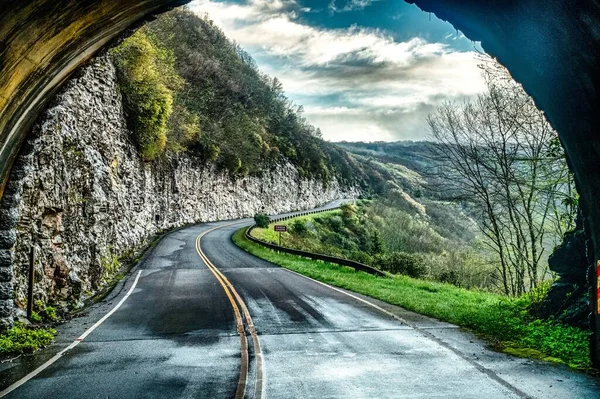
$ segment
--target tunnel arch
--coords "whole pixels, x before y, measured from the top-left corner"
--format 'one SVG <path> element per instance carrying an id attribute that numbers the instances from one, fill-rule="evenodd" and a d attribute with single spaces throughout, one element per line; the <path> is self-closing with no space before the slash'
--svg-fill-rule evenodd
<path id="1" fill-rule="evenodd" d="M 600 4 L 591 0 L 568 1 L 552 0 L 510 0 L 502 2 L 489 2 L 474 0 L 405 0 L 451 23 L 471 40 L 480 41 L 483 49 L 504 64 L 547 115 L 549 120 L 558 132 L 576 179 L 586 227 L 593 241 L 594 252 L 589 258 L 600 259 L 600 206 L 597 196 L 600 191 L 600 134 L 596 133 L 600 127 L 599 96 L 600 56 Z M 142 0 L 125 2 L 117 0 L 33 0 L 29 2 L 12 2 L 0 0 L 0 196 L 4 195 L 4 187 L 12 164 L 29 129 L 54 92 L 78 66 L 133 25 L 173 7 L 185 4 L 189 0 Z M 591 300 L 594 332 L 600 330 L 598 311 L 596 268 L 592 267 L 588 276 L 592 286 Z M 592 339 L 592 356 L 595 366 L 600 365 L 600 343 L 596 334 Z"/>

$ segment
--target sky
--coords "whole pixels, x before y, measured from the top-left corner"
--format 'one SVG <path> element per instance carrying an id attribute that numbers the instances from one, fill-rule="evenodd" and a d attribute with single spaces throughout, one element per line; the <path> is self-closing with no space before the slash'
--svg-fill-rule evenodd
<path id="1" fill-rule="evenodd" d="M 262 71 L 280 80 L 289 99 L 304 107 L 304 116 L 314 125 L 320 128 L 325 139 L 331 141 L 375 141 L 422 140 L 428 138 L 426 116 L 444 101 L 462 102 L 484 91 L 484 83 L 477 67 L 476 51 L 479 47 L 450 25 L 400 0 L 196 0 L 189 5 L 195 13 L 208 15 L 228 36 L 253 56 Z"/>

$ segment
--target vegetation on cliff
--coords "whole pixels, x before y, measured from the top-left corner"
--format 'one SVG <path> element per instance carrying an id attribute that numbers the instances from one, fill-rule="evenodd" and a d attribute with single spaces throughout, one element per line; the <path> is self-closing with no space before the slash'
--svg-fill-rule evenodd
<path id="1" fill-rule="evenodd" d="M 172 114 L 175 91 L 181 86 L 181 81 L 174 69 L 172 52 L 156 45 L 142 32 L 138 31 L 113 52 L 118 70 L 123 98 L 129 124 L 134 135 L 134 139 L 143 157 L 148 160 L 153 159 L 165 150 L 167 139 L 167 124 Z"/>
<path id="2" fill-rule="evenodd" d="M 157 20 L 146 25 L 112 51 L 119 74 L 119 78 L 129 125 L 141 153 L 147 161 L 155 159 L 165 152 L 189 152 L 208 162 L 213 162 L 234 176 L 258 175 L 266 168 L 285 159 L 294 164 L 302 176 L 328 181 L 334 176 L 345 182 L 354 183 L 368 179 L 362 167 L 342 149 L 322 140 L 320 131 L 308 123 L 302 114 L 302 107 L 296 105 L 286 98 L 280 82 L 260 72 L 250 55 L 226 38 L 222 31 L 209 20 L 184 9 L 177 9 L 160 16 Z"/>

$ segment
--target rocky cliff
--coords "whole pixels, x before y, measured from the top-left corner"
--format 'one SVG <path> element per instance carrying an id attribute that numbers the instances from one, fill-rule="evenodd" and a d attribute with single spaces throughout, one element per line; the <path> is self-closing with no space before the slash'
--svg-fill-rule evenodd
<path id="1" fill-rule="evenodd" d="M 29 249 L 33 246 L 38 250 L 35 265 L 35 298 L 63 309 L 81 306 L 82 300 L 101 290 L 118 270 L 120 258 L 142 247 L 159 231 L 195 222 L 230 219 L 250 216 L 261 210 L 270 213 L 311 208 L 336 198 L 355 195 L 355 189 L 341 187 L 336 181 L 328 183 L 300 178 L 296 169 L 290 163 L 283 163 L 260 176 L 233 180 L 229 175 L 186 155 L 171 156 L 152 163 L 144 163 L 129 138 L 113 64 L 108 56 L 103 56 L 84 69 L 70 81 L 37 123 L 16 162 L 1 205 L 0 222 L 0 315 L 5 321 L 14 313 L 13 302 L 21 309 L 26 303 Z"/>

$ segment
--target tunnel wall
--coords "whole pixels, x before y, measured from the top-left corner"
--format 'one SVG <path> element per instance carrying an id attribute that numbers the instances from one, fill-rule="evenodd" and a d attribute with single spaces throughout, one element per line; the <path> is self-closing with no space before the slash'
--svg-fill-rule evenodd
<path id="1" fill-rule="evenodd" d="M 157 13 L 167 10 L 173 6 L 184 4 L 187 0 L 153 0 L 131 1 L 109 0 L 38 0 L 22 1 L 0 0 L 0 197 L 3 191 L 10 168 L 27 133 L 53 93 L 67 77 L 96 52 L 131 26 Z"/>

